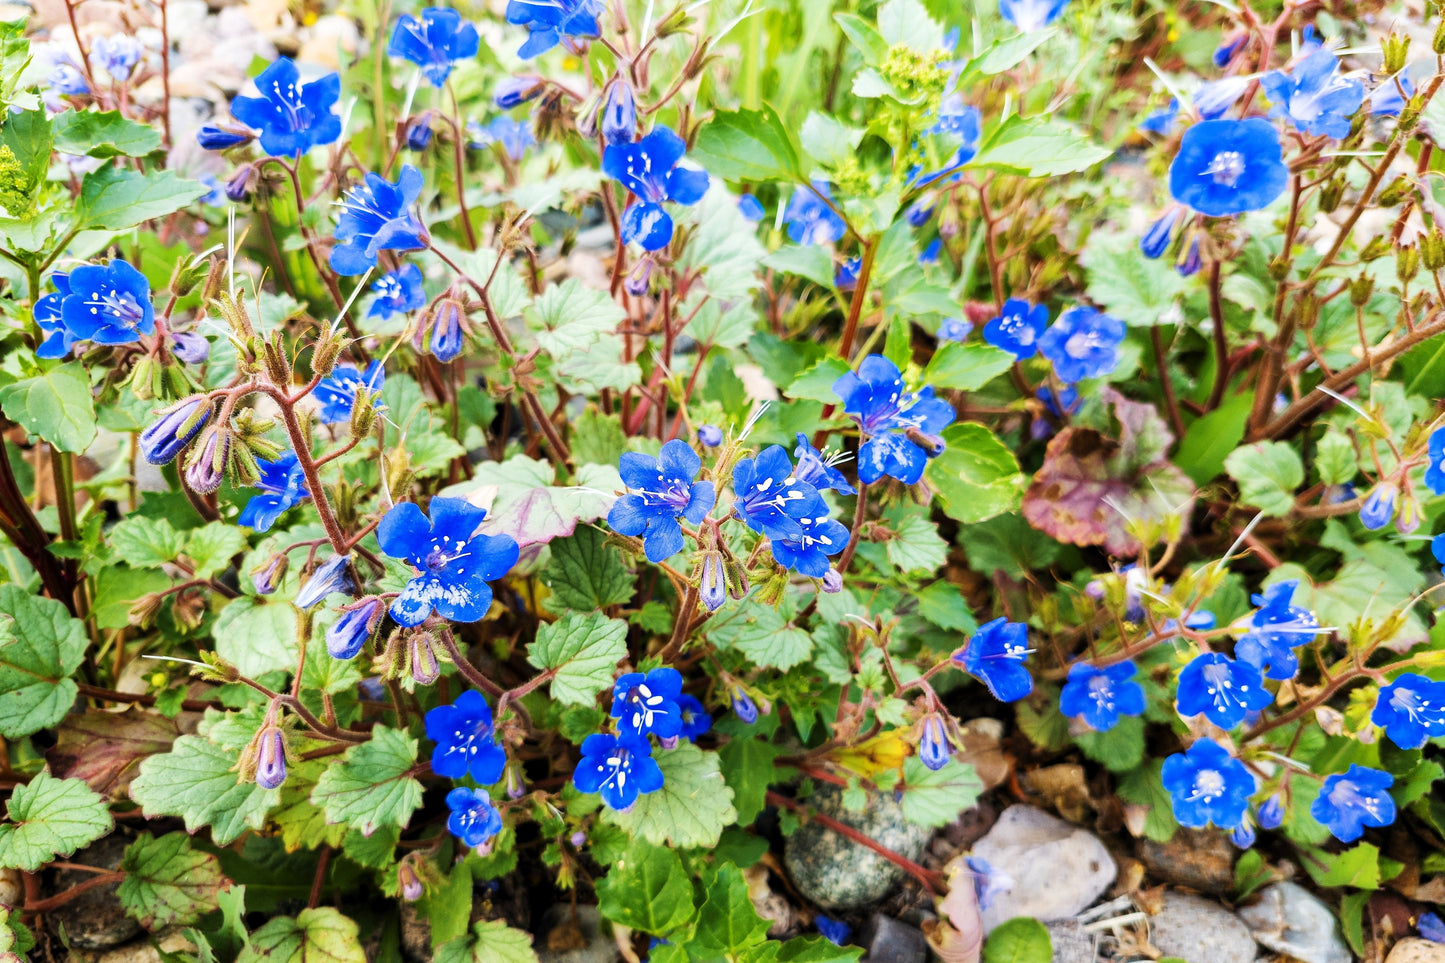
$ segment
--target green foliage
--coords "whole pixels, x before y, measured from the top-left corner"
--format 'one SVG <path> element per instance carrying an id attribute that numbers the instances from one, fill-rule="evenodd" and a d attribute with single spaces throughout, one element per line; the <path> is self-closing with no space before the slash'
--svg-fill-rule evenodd
<path id="1" fill-rule="evenodd" d="M 635 842 L 598 885 L 599 908 L 606 917 L 616 923 L 651 934 L 665 937 L 690 923 L 695 913 L 692 880 L 674 850 Z"/>
<path id="2" fill-rule="evenodd" d="M 121 867 L 126 874 L 116 893 L 128 913 L 150 931 L 173 925 L 193 923 L 203 915 L 219 908 L 217 897 L 219 891 L 229 885 L 215 856 L 193 848 L 189 837 L 182 833 L 168 833 L 158 839 L 145 832 L 127 848 Z"/>
<path id="3" fill-rule="evenodd" d="M 179 737 L 170 752 L 151 756 L 141 763 L 139 773 L 130 786 L 130 796 L 148 816 L 175 816 L 183 818 L 187 831 L 193 833 L 209 825 L 217 845 L 225 845 L 235 840 L 247 829 L 261 829 L 268 813 L 279 801 L 279 790 L 267 790 L 238 778 L 239 749 L 229 750 L 198 736 Z"/>
<path id="4" fill-rule="evenodd" d="M 357 924 L 329 906 L 303 910 L 295 917 L 274 917 L 252 934 L 238 957 L 238 963 L 364 963 L 365 957 L 359 940 Z"/>
<path id="5" fill-rule="evenodd" d="M 32 434 L 65 452 L 82 452 L 89 446 L 96 436 L 96 421 L 89 380 L 84 368 L 74 363 L 61 365 L 45 373 L 18 380 L 0 388 L 0 410 Z"/>
<path id="6" fill-rule="evenodd" d="M 551 673 L 550 691 L 553 699 L 565 704 L 593 706 L 599 692 L 610 687 L 615 666 L 627 655 L 625 640 L 628 631 L 625 623 L 593 611 L 585 615 L 569 611 L 559 621 L 539 626 L 536 641 L 528 646 L 528 660 L 534 667 Z"/>
<path id="7" fill-rule="evenodd" d="M 105 801 L 80 779 L 59 779 L 42 770 L 29 783 L 15 788 L 7 804 L 8 823 L 0 824 L 0 867 L 34 872 L 53 859 L 69 855 L 108 832 L 114 824 Z"/>
<path id="8" fill-rule="evenodd" d="M 603 819 L 621 827 L 634 837 L 659 846 L 691 847 L 716 845 L 725 827 L 736 821 L 737 811 L 732 804 L 733 792 L 724 782 L 717 753 L 702 751 L 690 743 L 682 743 L 675 749 L 658 753 L 657 760 L 664 777 L 664 787 L 660 790 L 642 795 L 631 809 L 625 812 L 604 810 Z"/>
<path id="9" fill-rule="evenodd" d="M 82 662 L 87 642 L 82 624 L 71 616 L 60 602 L 35 596 L 14 585 L 0 585 L 0 734 L 13 740 L 59 723 L 72 706 L 78 691 L 76 684 L 70 677 Z"/>
<path id="10" fill-rule="evenodd" d="M 1001 924 L 990 933 L 984 945 L 982 958 L 985 963 L 1048 963 L 1053 957 L 1052 943 L 1048 931 L 1038 920 L 1027 917 L 1017 917 Z"/>
<path id="11" fill-rule="evenodd" d="M 323 772 L 311 794 L 311 803 L 324 811 L 328 822 L 346 824 L 368 837 L 381 826 L 404 827 L 421 803 L 422 786 L 410 773 L 416 759 L 418 742 L 399 730 L 379 726 L 372 730 L 372 739 L 348 750 L 339 763 L 331 765 Z"/>

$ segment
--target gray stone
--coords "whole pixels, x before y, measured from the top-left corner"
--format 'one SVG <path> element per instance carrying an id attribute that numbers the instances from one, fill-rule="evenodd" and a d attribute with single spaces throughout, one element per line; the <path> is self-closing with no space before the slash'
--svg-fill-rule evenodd
<path id="1" fill-rule="evenodd" d="M 1117 866 L 1101 842 L 1090 833 L 1031 806 L 1015 805 L 1004 811 L 990 831 L 973 847 L 972 856 L 987 862 L 992 883 L 1000 889 L 982 914 L 985 933 L 1011 918 L 1025 916 L 1047 921 L 1072 917 L 1093 903 L 1115 879 Z"/>
<path id="2" fill-rule="evenodd" d="M 1150 943 L 1165 956 L 1179 957 L 1189 963 L 1252 963 L 1257 953 L 1257 948 L 1248 928 L 1232 913 L 1212 901 L 1189 894 L 1169 891 L 1164 894 L 1161 910 L 1150 919 Z"/>
<path id="3" fill-rule="evenodd" d="M 865 931 L 867 950 L 866 958 L 869 963 L 924 963 L 928 956 L 928 942 L 921 929 L 881 914 L 875 914 Z"/>
<path id="4" fill-rule="evenodd" d="M 1391 950 L 1384 963 L 1445 963 L 1445 945 L 1426 939 L 1410 938 L 1399 941 Z"/>
<path id="5" fill-rule="evenodd" d="M 82 949 L 107 949 L 125 943 L 140 932 L 141 926 L 126 913 L 116 893 L 120 883 L 116 882 L 94 887 L 47 914 L 46 920 L 57 935 L 63 934 L 70 945 Z M 77 864 L 112 870 L 119 867 L 131 838 L 118 832 L 104 838 L 78 852 L 71 860 Z M 53 878 L 53 892 L 58 893 L 94 878 L 94 874 L 73 870 L 56 871 Z"/>
<path id="6" fill-rule="evenodd" d="M 1238 851 L 1224 833 L 1217 830 L 1197 830 L 1181 828 L 1166 842 L 1161 843 L 1147 838 L 1139 840 L 1138 855 L 1153 878 L 1161 882 L 1187 887 L 1206 894 L 1219 895 L 1231 891 L 1234 881 L 1233 865 Z"/>
<path id="7" fill-rule="evenodd" d="M 618 963 L 620 955 L 617 945 L 611 936 L 601 932 L 599 909 L 593 905 L 576 905 L 574 914 L 572 905 L 560 904 L 552 907 L 543 915 L 543 923 L 535 947 L 539 963 Z"/>
<path id="8" fill-rule="evenodd" d="M 1353 957 L 1341 934 L 1334 912 L 1330 907 L 1299 885 L 1291 882 L 1274 883 L 1262 890 L 1258 902 L 1239 911 L 1238 915 L 1248 927 L 1259 944 L 1275 952 L 1292 957 L 1303 963 L 1351 963 Z"/>
<path id="9" fill-rule="evenodd" d="M 1053 952 L 1052 963 L 1097 963 L 1097 955 L 1093 938 L 1076 919 L 1050 921 L 1045 924 L 1050 936 Z"/>
<path id="10" fill-rule="evenodd" d="M 886 896 L 903 878 L 903 870 L 870 849 L 823 826 L 817 819 L 805 822 L 788 838 L 785 850 L 786 869 L 798 890 L 807 898 L 827 909 L 845 909 L 866 906 Z M 844 806 L 841 788 L 824 784 L 808 800 L 818 811 L 911 860 L 920 858 L 932 834 L 931 830 L 907 823 L 901 806 L 890 794 L 871 793 L 862 813 L 850 811 Z"/>

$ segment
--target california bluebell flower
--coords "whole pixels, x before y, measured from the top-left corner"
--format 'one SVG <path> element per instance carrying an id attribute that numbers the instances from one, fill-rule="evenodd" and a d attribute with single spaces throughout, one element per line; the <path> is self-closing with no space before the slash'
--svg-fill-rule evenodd
<path id="1" fill-rule="evenodd" d="M 57 272 L 51 275 L 51 281 L 57 291 L 39 298 L 33 306 L 32 314 L 44 337 L 36 352 L 38 358 L 53 359 L 66 356 L 78 339 L 69 330 L 63 320 L 62 305 L 70 290 L 67 273 Z"/>
<path id="2" fill-rule="evenodd" d="M 1297 580 L 1286 580 L 1271 585 L 1261 594 L 1254 595 L 1251 600 L 1259 607 L 1252 615 L 1248 623 L 1251 631 L 1240 638 L 1235 647 L 1236 658 L 1254 665 L 1268 678 L 1280 680 L 1293 678 L 1298 670 L 1298 659 L 1292 650 L 1313 640 L 1318 633 L 1319 622 L 1309 610 L 1292 604 L 1293 593 L 1298 586 Z"/>
<path id="3" fill-rule="evenodd" d="M 1177 123 L 1180 105 L 1177 98 L 1171 97 L 1167 105 L 1151 113 L 1138 125 L 1140 129 L 1163 135 L 1169 133 Z"/>
<path id="4" fill-rule="evenodd" d="M 1012 891 L 1016 880 L 981 857 L 975 856 L 967 856 L 964 863 L 974 876 L 974 888 L 979 910 L 987 910 L 999 896 Z"/>
<path id="5" fill-rule="evenodd" d="M 1438 563 L 1442 564 L 1442 573 L 1445 573 L 1445 531 L 1434 536 L 1431 541 L 1431 548 L 1432 554 Z"/>
<path id="6" fill-rule="evenodd" d="M 299 608 L 308 609 L 333 594 L 353 591 L 354 584 L 350 569 L 350 556 L 346 554 L 333 554 L 315 568 L 297 593 L 293 603 Z"/>
<path id="7" fill-rule="evenodd" d="M 942 242 L 941 238 L 935 237 L 918 256 L 917 261 L 920 265 L 929 265 L 938 263 L 940 255 Z"/>
<path id="8" fill-rule="evenodd" d="M 334 368 L 331 375 L 317 383 L 311 394 L 320 405 L 319 416 L 324 423 L 337 424 L 349 422 L 357 399 L 365 392 L 375 404 L 385 381 L 385 373 L 380 362 L 373 359 L 363 372 L 350 365 L 339 365 Z"/>
<path id="9" fill-rule="evenodd" d="M 698 204 L 708 189 L 709 179 L 705 171 L 679 165 L 687 149 L 683 140 L 669 128 L 659 126 L 637 143 L 625 142 L 609 145 L 603 153 L 602 171 L 622 183 L 636 198 L 623 212 L 621 231 L 624 242 L 639 244 L 646 251 L 660 250 L 671 241 L 674 222 L 661 205 L 666 202 L 688 205 Z"/>
<path id="10" fill-rule="evenodd" d="M 700 701 L 693 696 L 683 693 L 678 697 L 677 701 L 682 721 L 680 736 L 689 740 L 693 741 L 710 730 L 712 723 L 712 718 Z"/>
<path id="11" fill-rule="evenodd" d="M 83 73 L 65 53 L 55 57 L 46 75 L 46 83 L 49 88 L 59 94 L 73 96 L 80 96 L 90 93 L 90 87 Z"/>
<path id="12" fill-rule="evenodd" d="M 1246 819 L 1231 831 L 1230 838 L 1233 844 L 1242 849 L 1247 849 L 1253 846 L 1257 838 L 1256 832 L 1253 825 Z"/>
<path id="13" fill-rule="evenodd" d="M 363 183 L 355 186 L 346 194 L 335 234 L 337 242 L 330 255 L 330 267 L 342 276 L 360 275 L 374 267 L 381 250 L 406 251 L 424 249 L 430 238 L 414 209 L 423 185 L 423 175 L 412 165 L 404 165 L 395 185 L 376 173 L 367 173 Z"/>
<path id="14" fill-rule="evenodd" d="M 746 724 L 751 725 L 757 721 L 759 711 L 757 706 L 750 696 L 740 685 L 734 683 L 729 686 L 729 695 L 730 703 L 733 713 Z"/>
<path id="15" fill-rule="evenodd" d="M 814 179 L 811 187 L 800 187 L 792 193 L 783 215 L 788 227 L 788 236 L 795 243 L 810 245 L 837 242 L 847 233 L 847 225 L 830 204 L 831 191 L 827 181 Z"/>
<path id="16" fill-rule="evenodd" d="M 964 103 L 961 95 L 956 92 L 946 96 L 940 106 L 938 120 L 929 132 L 946 137 L 950 147 L 956 141 L 957 145 L 950 156 L 938 170 L 925 174 L 918 170 L 912 171 L 908 183 L 913 187 L 921 188 L 947 177 L 958 180 L 960 169 L 976 156 L 981 136 L 982 123 L 980 111 L 975 107 Z"/>
<path id="17" fill-rule="evenodd" d="M 1248 38 L 1248 31 L 1240 29 L 1225 39 L 1225 41 L 1217 47 L 1212 56 L 1212 60 L 1215 66 L 1221 69 L 1226 66 L 1236 53 L 1243 45 Z"/>
<path id="18" fill-rule="evenodd" d="M 520 548 L 510 535 L 473 534 L 486 516 L 486 511 L 458 498 L 434 497 L 430 503 L 430 522 L 414 502 L 399 503 L 386 513 L 377 530 L 377 539 L 384 554 L 409 561 L 419 572 L 390 606 L 390 615 L 400 626 L 417 626 L 434 611 L 443 618 L 460 622 L 474 622 L 484 618 L 492 602 L 492 588 L 486 583 L 502 578 L 517 562 Z"/>
<path id="19" fill-rule="evenodd" d="M 1135 679 L 1137 669 L 1133 662 L 1127 660 L 1099 668 L 1083 662 L 1076 663 L 1071 667 L 1059 701 L 1060 712 L 1067 717 L 1082 719 L 1089 727 L 1099 732 L 1107 732 L 1117 724 L 1121 716 L 1141 716 L 1145 709 L 1145 697 L 1143 689 Z"/>
<path id="20" fill-rule="evenodd" d="M 1257 819 L 1260 827 L 1267 830 L 1273 830 L 1282 825 L 1285 815 L 1284 804 L 1279 794 L 1275 792 L 1258 808 Z"/>
<path id="21" fill-rule="evenodd" d="M 406 264 L 397 270 L 389 272 L 373 283 L 372 290 L 376 296 L 367 312 L 367 317 L 375 317 L 387 320 L 395 314 L 405 314 L 424 306 L 427 300 L 423 285 L 423 275 L 415 264 Z"/>
<path id="22" fill-rule="evenodd" d="M 940 324 L 936 337 L 940 343 L 949 342 L 963 342 L 974 328 L 972 323 L 960 317 L 948 317 Z"/>
<path id="23" fill-rule="evenodd" d="M 1382 482 L 1374 487 L 1360 508 L 1359 517 L 1362 525 L 1368 530 L 1378 530 L 1388 525 L 1395 515 L 1399 491 L 1396 485 L 1386 482 Z"/>
<path id="24" fill-rule="evenodd" d="M 802 503 L 791 510 L 802 531 L 797 537 L 779 535 L 770 537 L 771 550 L 775 561 L 787 568 L 813 578 L 823 578 L 830 569 L 829 557 L 841 553 L 849 540 L 849 528 L 829 517 L 827 504 L 817 492 L 813 491 Z"/>
<path id="25" fill-rule="evenodd" d="M 225 183 L 223 191 L 228 200 L 238 203 L 246 201 L 250 196 L 250 186 L 255 174 L 255 165 L 247 163 L 240 166 Z"/>
<path id="26" fill-rule="evenodd" d="M 521 161 L 529 149 L 538 143 L 527 123 L 504 115 L 495 118 L 484 126 L 473 123 L 466 125 L 470 137 L 469 146 L 476 150 L 490 146 L 498 146 L 508 159 L 514 163 Z"/>
<path id="27" fill-rule="evenodd" d="M 819 934 L 835 945 L 843 946 L 851 934 L 851 929 L 847 923 L 820 914 L 815 917 L 814 922 Z"/>
<path id="28" fill-rule="evenodd" d="M 697 436 L 699 443 L 705 447 L 712 448 L 720 446 L 724 439 L 723 431 L 716 426 L 706 424 L 698 427 Z"/>
<path id="29" fill-rule="evenodd" d="M 501 817 L 485 790 L 476 790 L 465 787 L 458 787 L 451 790 L 445 798 L 450 812 L 447 822 L 448 831 L 467 846 L 475 848 L 483 845 L 486 841 L 499 833 L 502 827 Z"/>
<path id="30" fill-rule="evenodd" d="M 861 268 L 861 257 L 855 256 L 844 260 L 836 266 L 834 273 L 834 285 L 840 292 L 851 292 L 857 287 L 858 273 Z"/>
<path id="31" fill-rule="evenodd" d="M 139 451 L 148 463 L 159 466 L 167 464 L 177 456 L 208 421 L 211 413 L 209 400 L 204 396 L 196 396 L 181 401 L 163 411 L 154 422 L 141 432 L 138 442 Z"/>
<path id="32" fill-rule="evenodd" d="M 518 57 L 528 59 L 549 50 L 566 38 L 597 38 L 600 34 L 599 16 L 604 8 L 603 0 L 509 0 L 506 10 L 507 23 L 526 27 L 530 32 L 527 40 L 518 51 Z"/>
<path id="33" fill-rule="evenodd" d="M 1249 797 L 1255 791 L 1256 781 L 1245 765 L 1212 739 L 1202 738 L 1195 741 L 1185 753 L 1171 755 L 1164 762 L 1161 773 L 1162 786 L 1169 793 L 1175 818 L 1181 825 L 1201 830 L 1211 823 L 1220 828 L 1232 828 L 1240 825 L 1245 816 Z"/>
<path id="34" fill-rule="evenodd" d="M 174 332 L 170 333 L 172 354 L 179 360 L 188 364 L 202 364 L 208 359 L 210 352 L 210 342 L 205 336 L 197 332 Z"/>
<path id="35" fill-rule="evenodd" d="M 674 439 L 665 444 L 657 458 L 634 452 L 623 453 L 619 463 L 619 473 L 630 491 L 615 502 L 608 515 L 608 525 L 620 534 L 643 538 L 645 556 L 652 562 L 664 561 L 682 549 L 684 542 L 681 523 L 684 519 L 691 525 L 699 524 L 715 505 L 716 495 L 713 481 L 693 481 L 701 468 L 701 459 L 685 441 Z"/>
<path id="36" fill-rule="evenodd" d="M 1424 475 L 1424 484 L 1436 495 L 1445 495 L 1445 427 L 1439 427 L 1432 431 L 1428 439 L 1428 465 Z"/>
<path id="37" fill-rule="evenodd" d="M 1256 117 L 1242 120 L 1224 119 L 1203 121 L 1190 127 L 1183 135 L 1179 151 L 1170 166 L 1170 192 L 1175 200 L 1209 216 L 1227 216 L 1265 208 L 1281 194 L 1288 182 L 1288 170 L 1283 161 L 1278 131 L 1266 120 Z"/>
<path id="38" fill-rule="evenodd" d="M 1264 686 L 1259 669 L 1248 662 L 1231 659 L 1223 654 L 1209 652 L 1197 656 L 1180 672 L 1177 687 L 1177 709 L 1181 716 L 1190 717 L 1203 713 L 1214 724 L 1226 730 L 1237 726 L 1250 712 L 1262 709 L 1273 702 L 1273 696 Z"/>
<path id="39" fill-rule="evenodd" d="M 859 425 L 863 440 L 858 453 L 858 471 L 861 482 L 872 484 L 886 475 L 911 485 L 921 480 L 928 459 L 942 452 L 944 445 L 939 433 L 955 420 L 956 414 L 951 404 L 933 396 L 932 388 L 926 387 L 915 393 L 907 391 L 897 366 L 881 355 L 869 355 L 860 365 L 857 373 L 849 371 L 834 382 L 833 390 L 843 402 L 844 409 Z"/>
<path id="40" fill-rule="evenodd" d="M 1415 86 L 1406 69 L 1393 76 L 1384 78 L 1368 96 L 1371 114 L 1375 116 L 1397 116 L 1403 108 L 1408 98 L 1414 96 Z"/>
<path id="41" fill-rule="evenodd" d="M 274 594 L 284 577 L 288 567 L 288 556 L 283 552 L 278 552 L 260 566 L 251 572 L 252 585 L 258 595 L 264 596 Z"/>
<path id="42" fill-rule="evenodd" d="M 196 135 L 199 146 L 206 150 L 218 151 L 248 143 L 256 137 L 253 131 L 235 126 L 205 125 L 198 129 Z"/>
<path id="43" fill-rule="evenodd" d="M 1350 130 L 1350 118 L 1361 106 L 1365 93 L 1363 83 L 1342 75 L 1338 58 L 1333 51 L 1321 47 L 1310 53 L 1287 73 L 1277 70 L 1265 74 L 1259 81 L 1261 88 L 1272 104 L 1270 117 L 1288 119 L 1299 131 L 1311 135 L 1323 135 L 1338 139 L 1346 137 Z"/>
<path id="44" fill-rule="evenodd" d="M 546 86 L 544 78 L 536 75 L 525 75 L 507 78 L 498 83 L 493 95 L 493 103 L 499 109 L 508 110 L 534 99 L 544 91 Z"/>
<path id="45" fill-rule="evenodd" d="M 466 327 L 461 303 L 453 297 L 443 297 L 434 304 L 431 310 L 421 316 L 413 338 L 413 344 L 418 351 L 426 350 L 439 361 L 445 363 L 452 361 L 461 353 L 465 343 Z"/>
<path id="46" fill-rule="evenodd" d="M 1183 258 L 1176 265 L 1176 270 L 1182 277 L 1190 277 L 1197 273 L 1203 265 L 1200 242 L 1196 234 L 1191 240 Z"/>
<path id="47" fill-rule="evenodd" d="M 699 570 L 698 601 L 709 611 L 715 611 L 723 605 L 727 597 L 727 587 L 724 563 L 721 553 L 717 551 L 709 551 L 703 555 Z"/>
<path id="48" fill-rule="evenodd" d="M 445 84 L 456 62 L 475 57 L 479 48 L 479 35 L 474 25 L 463 20 L 454 9 L 430 8 L 422 11 L 420 19 L 408 13 L 401 14 L 393 30 L 387 50 L 388 55 L 403 58 L 419 66 L 422 73 L 433 86 L 439 88 Z"/>
<path id="49" fill-rule="evenodd" d="M 431 121 L 432 111 L 426 111 L 409 120 L 405 128 L 405 141 L 407 149 L 414 152 L 424 151 L 431 143 L 434 133 Z"/>
<path id="50" fill-rule="evenodd" d="M 255 79 L 260 97 L 236 96 L 231 102 L 231 113 L 238 120 L 260 132 L 260 147 L 269 156 L 286 157 L 335 142 L 341 134 L 341 120 L 334 109 L 340 94 L 340 77 L 334 72 L 302 85 L 298 69 L 290 59 L 281 56 Z"/>
<path id="51" fill-rule="evenodd" d="M 745 193 L 738 198 L 738 210 L 744 219 L 753 222 L 761 221 L 765 215 L 761 202 L 752 194 Z"/>
<path id="52" fill-rule="evenodd" d="M 1345 773 L 1327 776 L 1310 810 L 1311 815 L 1342 842 L 1353 842 L 1361 837 L 1366 827 L 1385 827 L 1396 819 L 1396 807 L 1389 791 L 1395 780 L 1389 773 L 1381 770 L 1352 764 Z"/>
<path id="53" fill-rule="evenodd" d="M 436 744 L 431 755 L 431 768 L 437 775 L 452 779 L 459 779 L 469 776 L 479 784 L 490 785 L 500 780 L 506 764 L 506 753 L 496 742 L 492 710 L 481 693 L 471 689 L 464 691 L 451 705 L 440 705 L 425 713 L 426 736 Z"/>
<path id="54" fill-rule="evenodd" d="M 1082 402 L 1074 385 L 1065 385 L 1056 393 L 1050 385 L 1045 384 L 1036 390 L 1035 397 L 1043 403 L 1043 408 L 1057 420 L 1061 421 L 1076 413 Z M 1034 417 L 1030 427 L 1030 435 L 1035 441 L 1052 435 L 1055 426 L 1045 417 Z"/>
<path id="55" fill-rule="evenodd" d="M 305 477 L 294 451 L 287 450 L 274 460 L 257 460 L 258 478 L 254 486 L 262 492 L 250 498 L 237 519 L 238 524 L 263 532 L 268 531 L 282 513 L 309 496 Z"/>
<path id="56" fill-rule="evenodd" d="M 782 446 L 773 445 L 763 449 L 755 458 L 739 460 L 733 474 L 735 498 L 734 511 L 752 530 L 774 537 L 800 538 L 804 531 L 795 518 L 810 496 L 816 494 L 812 486 L 797 479 L 794 467 Z"/>
<path id="57" fill-rule="evenodd" d="M 1168 248 L 1173 237 L 1173 232 L 1183 211 L 1179 206 L 1170 206 L 1160 217 L 1153 221 L 1140 239 L 1139 244 L 1142 254 L 1151 259 L 1160 257 Z"/>
<path id="58" fill-rule="evenodd" d="M 1409 750 L 1421 748 L 1429 739 L 1445 736 L 1445 681 L 1435 681 L 1416 673 L 1405 673 L 1381 689 L 1371 716 L 1372 723 L 1383 728 L 1387 736 L 1400 748 Z"/>
<path id="59" fill-rule="evenodd" d="M 60 309 L 63 322 L 73 340 L 86 340 L 108 345 L 134 343 L 142 335 L 154 333 L 154 314 L 149 284 L 145 276 L 125 261 L 116 259 L 105 265 L 82 265 L 70 271 L 67 279 L 68 291 L 61 300 Z"/>
<path id="60" fill-rule="evenodd" d="M 797 461 L 794 475 L 798 480 L 814 487 L 819 491 L 832 490 L 844 495 L 855 495 L 855 490 L 835 466 L 849 457 L 845 451 L 823 452 L 813 446 L 805 433 L 799 431 L 796 435 L 797 446 L 793 453 Z"/>
<path id="61" fill-rule="evenodd" d="M 675 668 L 663 666 L 651 670 L 645 674 L 638 672 L 625 673 L 614 681 L 611 717 L 619 720 L 619 731 L 641 735 L 653 734 L 661 738 L 671 738 L 679 735 L 682 725 L 681 709 L 677 701 L 681 693 L 682 677 Z"/>
<path id="62" fill-rule="evenodd" d="M 1431 912 L 1425 912 L 1419 916 L 1416 927 L 1421 936 L 1436 943 L 1445 943 L 1445 923 L 1438 914 Z"/>
<path id="63" fill-rule="evenodd" d="M 999 9 L 1002 17 L 1024 32 L 1034 32 L 1056 21 L 1062 14 L 1069 0 L 999 0 Z"/>
<path id="64" fill-rule="evenodd" d="M 325 631 L 325 640 L 328 652 L 334 659 L 347 660 L 354 658 L 379 626 L 385 608 L 379 598 L 370 597 L 346 608 L 338 619 Z"/>
<path id="65" fill-rule="evenodd" d="M 995 698 L 1002 702 L 1015 702 L 1032 692 L 1033 681 L 1024 663 L 1029 655 L 1027 625 L 1011 622 L 1004 618 L 997 618 L 979 627 L 969 639 L 964 648 L 951 656 L 953 660 L 976 678 L 985 683 Z"/>
<path id="66" fill-rule="evenodd" d="M 1019 360 L 1031 357 L 1038 351 L 1038 339 L 1043 335 L 1048 324 L 1049 312 L 1046 305 L 1035 305 L 1020 299 L 1010 299 L 1005 302 L 1001 314 L 985 323 L 982 334 L 988 344 L 1011 353 Z"/>
<path id="67" fill-rule="evenodd" d="M 1119 347 L 1125 336 L 1125 324 L 1118 319 L 1087 306 L 1076 306 L 1064 312 L 1060 316 L 1039 340 L 1038 351 L 1052 363 L 1058 378 L 1067 384 L 1076 383 L 1086 378 L 1098 378 L 1111 373 L 1119 364 Z"/>
<path id="68" fill-rule="evenodd" d="M 92 63 L 100 67 L 114 79 L 124 82 L 130 78 L 135 67 L 140 63 L 145 51 L 141 42 L 133 36 L 125 34 L 96 37 L 91 46 L 90 57 Z"/>
<path id="69" fill-rule="evenodd" d="M 1231 76 L 1203 84 L 1192 94 L 1191 104 L 1201 120 L 1213 120 L 1224 116 L 1235 104 L 1252 83 L 1252 78 L 1245 76 Z"/>
<path id="70" fill-rule="evenodd" d="M 601 108 L 600 129 L 606 144 L 611 145 L 631 143 L 635 137 L 637 126 L 637 114 L 635 98 L 631 84 L 623 77 L 619 76 L 609 86 Z"/>
<path id="71" fill-rule="evenodd" d="M 617 811 L 627 811 L 637 800 L 639 795 L 654 792 L 662 788 L 665 778 L 652 754 L 652 747 L 645 737 L 627 733 L 619 737 L 608 734 L 595 734 L 588 737 L 581 746 L 582 757 L 574 773 L 573 784 L 578 791 L 585 793 L 598 792 L 606 805 Z"/>
<path id="72" fill-rule="evenodd" d="M 930 713 L 923 718 L 919 729 L 918 757 L 929 770 L 938 771 L 946 766 L 952 755 L 953 750 L 942 718 L 936 713 Z"/>

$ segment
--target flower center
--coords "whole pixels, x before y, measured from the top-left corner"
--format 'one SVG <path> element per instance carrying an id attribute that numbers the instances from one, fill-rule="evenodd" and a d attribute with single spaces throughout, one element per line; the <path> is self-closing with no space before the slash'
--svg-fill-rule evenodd
<path id="1" fill-rule="evenodd" d="M 102 292 L 98 290 L 91 292 L 90 299 L 85 302 L 89 306 L 92 315 L 103 313 L 109 316 L 113 324 L 123 327 L 133 329 L 137 328 L 144 316 L 144 308 L 130 293 L 112 290 Z"/>
<path id="2" fill-rule="evenodd" d="M 1221 773 L 1216 770 L 1203 770 L 1197 776 L 1195 782 L 1195 796 L 1206 801 L 1211 801 L 1221 795 L 1225 787 L 1225 780 Z"/>
<path id="3" fill-rule="evenodd" d="M 1231 150 L 1217 153 L 1204 173 L 1211 175 L 1214 183 L 1228 187 L 1233 187 L 1245 171 L 1244 157 L 1240 152 Z"/>
<path id="4" fill-rule="evenodd" d="M 466 541 L 446 536 L 441 536 L 434 541 L 430 551 L 424 558 L 425 567 L 429 572 L 436 573 L 445 569 L 452 561 L 468 556 Z"/>
<path id="5" fill-rule="evenodd" d="M 288 83 L 283 87 L 279 81 L 273 81 L 273 103 L 280 107 L 293 131 L 300 131 L 306 129 L 309 125 L 304 114 L 306 109 L 301 100 L 298 87 L 293 83 Z"/>
<path id="6" fill-rule="evenodd" d="M 1111 682 L 1107 676 L 1100 674 L 1090 678 L 1088 685 L 1088 695 L 1100 708 L 1112 709 L 1114 705 L 1114 694 Z"/>
<path id="7" fill-rule="evenodd" d="M 1065 352 L 1069 357 L 1077 359 L 1085 359 L 1102 345 L 1098 333 L 1091 331 L 1080 331 L 1070 335 L 1065 344 Z"/>

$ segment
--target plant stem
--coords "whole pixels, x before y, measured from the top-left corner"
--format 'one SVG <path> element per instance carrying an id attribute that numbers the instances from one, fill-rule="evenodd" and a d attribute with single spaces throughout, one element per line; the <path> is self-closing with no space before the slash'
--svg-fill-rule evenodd
<path id="1" fill-rule="evenodd" d="M 947 888 L 940 874 L 927 869 L 897 852 L 886 847 L 855 829 L 824 814 L 813 811 L 798 801 L 769 790 L 765 798 L 769 804 L 788 808 L 818 822 L 825 827 L 870 850 L 902 869 L 921 883 L 935 895 L 943 895 Z"/>

